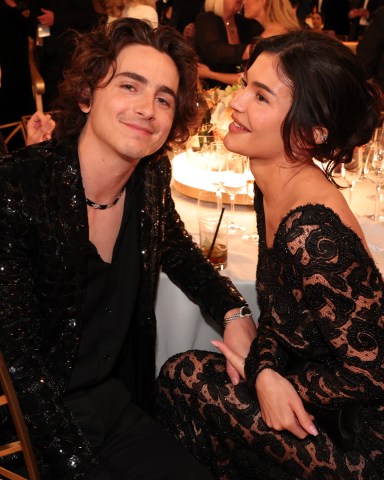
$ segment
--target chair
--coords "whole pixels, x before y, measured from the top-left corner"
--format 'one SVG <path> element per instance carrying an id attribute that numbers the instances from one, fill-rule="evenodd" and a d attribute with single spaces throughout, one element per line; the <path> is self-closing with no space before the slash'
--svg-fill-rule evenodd
<path id="1" fill-rule="evenodd" d="M 0 445 L 0 457 L 4 457 L 18 452 L 22 452 L 30 480 L 38 480 L 39 476 L 35 459 L 27 430 L 15 391 L 2 353 L 0 351 L 0 383 L 3 393 L 0 397 L 0 408 L 7 406 L 17 434 L 18 440 L 9 443 L 4 445 Z M 0 478 L 4 478 L 12 480 L 27 480 L 27 478 L 11 471 L 0 465 Z"/>
<path id="2" fill-rule="evenodd" d="M 9 124 L 0 125 L 0 132 L 2 137 L 3 137 L 6 150 L 9 152 L 16 149 L 24 147 L 26 142 L 26 137 L 21 120 L 16 122 L 8 123 Z"/>

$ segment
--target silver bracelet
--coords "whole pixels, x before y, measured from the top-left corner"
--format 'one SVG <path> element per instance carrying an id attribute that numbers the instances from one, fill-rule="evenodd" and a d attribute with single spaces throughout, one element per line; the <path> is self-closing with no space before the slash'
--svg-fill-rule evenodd
<path id="1" fill-rule="evenodd" d="M 252 316 L 252 312 L 250 308 L 247 306 L 242 306 L 238 312 L 227 317 L 224 317 L 224 327 L 225 327 L 230 323 L 237 319 L 238 318 L 246 317 L 250 317 Z"/>

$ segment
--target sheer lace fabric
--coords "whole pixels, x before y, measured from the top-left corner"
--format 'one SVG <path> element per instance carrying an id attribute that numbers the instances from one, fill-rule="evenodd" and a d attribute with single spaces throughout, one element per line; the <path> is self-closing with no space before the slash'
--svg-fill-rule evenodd
<path id="1" fill-rule="evenodd" d="M 383 281 L 381 276 L 358 236 L 343 224 L 333 211 L 321 205 L 308 205 L 291 211 L 281 223 L 272 248 L 267 248 L 265 241 L 264 218 L 260 201 L 257 205 L 260 242 L 257 281 L 258 298 L 261 310 L 259 330 L 246 361 L 246 381 L 235 387 L 231 385 L 225 371 L 225 361 L 221 355 L 207 352 L 189 352 L 174 357 L 164 366 L 159 378 L 159 414 L 166 427 L 212 471 L 214 478 L 222 480 L 270 479 L 380 479 L 384 470 L 384 380 L 383 376 L 384 344 L 384 321 Z M 256 376 L 264 368 L 271 368 L 288 377 L 304 402 L 327 410 L 354 402 L 364 403 L 365 421 L 356 449 L 347 453 L 340 450 L 320 426 L 320 435 L 300 440 L 285 431 L 279 432 L 269 429 L 261 418 L 254 386 Z M 287 375 L 287 363 L 291 353 L 312 364 L 298 375 Z"/>

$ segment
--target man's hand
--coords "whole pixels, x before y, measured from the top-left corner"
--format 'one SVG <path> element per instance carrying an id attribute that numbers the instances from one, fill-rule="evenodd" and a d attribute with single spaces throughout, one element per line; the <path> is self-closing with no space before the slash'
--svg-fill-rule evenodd
<path id="1" fill-rule="evenodd" d="M 36 18 L 40 21 L 39 22 L 44 26 L 51 27 L 54 25 L 54 12 L 50 10 L 48 10 L 41 8 L 41 11 L 44 13 Z"/>
<path id="2" fill-rule="evenodd" d="M 306 412 L 302 401 L 292 384 L 282 376 L 269 368 L 261 371 L 256 380 L 256 389 L 262 417 L 267 426 L 278 431 L 287 430 L 302 440 L 309 434 L 317 436 L 318 432 L 313 422 L 313 416 Z"/>

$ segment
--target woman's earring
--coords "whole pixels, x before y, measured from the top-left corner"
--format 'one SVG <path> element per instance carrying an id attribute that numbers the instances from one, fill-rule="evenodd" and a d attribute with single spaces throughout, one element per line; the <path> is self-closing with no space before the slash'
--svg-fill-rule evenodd
<path id="1" fill-rule="evenodd" d="M 322 133 L 321 138 L 321 143 L 326 143 L 328 136 L 326 133 Z"/>

